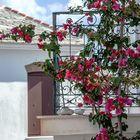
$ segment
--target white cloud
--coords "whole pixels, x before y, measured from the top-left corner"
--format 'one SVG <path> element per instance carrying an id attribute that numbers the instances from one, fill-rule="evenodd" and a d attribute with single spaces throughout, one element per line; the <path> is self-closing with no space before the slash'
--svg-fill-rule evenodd
<path id="1" fill-rule="evenodd" d="M 69 0 L 68 5 L 68 7 L 73 7 L 82 6 L 83 4 L 82 0 Z"/>
<path id="2" fill-rule="evenodd" d="M 62 4 L 62 3 L 57 2 L 52 4 L 48 4 L 46 5 L 47 13 L 46 22 L 52 24 L 52 13 L 55 12 L 66 11 L 67 9 L 67 5 Z M 61 21 L 65 19 L 61 18 Z M 60 23 L 60 22 L 59 21 L 59 23 Z"/>
<path id="3" fill-rule="evenodd" d="M 49 4 L 48 3 L 47 7 L 51 13 L 54 12 L 63 11 L 67 10 L 67 6 L 61 3 L 55 2 L 57 3 Z"/>
<path id="4" fill-rule="evenodd" d="M 65 5 L 62 3 L 58 2 L 50 4 L 46 2 L 46 6 L 41 6 L 35 1 L 37 0 L 6 0 L 2 2 L 1 3 L 12 8 L 21 12 L 25 13 L 25 14 L 33 17 L 44 21 L 50 24 L 52 24 L 52 12 L 66 11 L 67 9 L 67 5 Z"/>
<path id="5" fill-rule="evenodd" d="M 15 9 L 26 14 L 35 18 L 42 19 L 40 20 L 45 20 L 47 12 L 46 8 L 39 5 L 37 3 L 35 0 L 5 0 L 4 3 L 5 5 Z"/>
<path id="6" fill-rule="evenodd" d="M 46 4 L 45 6 L 41 6 L 35 1 L 37 0 L 2 0 L 2 2 L 1 3 L 12 8 L 24 13 L 27 15 L 28 15 L 41 20 L 46 22 L 50 24 L 52 24 L 52 12 L 55 12 L 66 11 L 70 6 L 75 7 L 79 5 L 82 5 L 82 0 L 68 0 L 68 3 L 66 4 L 58 2 L 52 3 L 50 2 L 52 1 L 47 2 L 46 0 Z M 61 15 L 58 20 L 58 23 L 64 23 L 66 21 L 67 15 Z"/>
<path id="7" fill-rule="evenodd" d="M 68 7 L 73 7 L 82 6 L 83 5 L 82 0 L 69 0 L 67 4 L 65 5 L 62 3 L 57 2 L 52 4 L 47 5 L 47 9 L 50 13 L 49 17 L 48 15 L 47 17 L 47 21 L 51 21 L 50 20 L 52 21 L 52 12 L 63 12 L 68 10 Z M 57 23 L 61 24 L 60 25 L 64 23 L 65 23 L 67 18 L 73 17 L 74 22 L 75 21 L 80 18 L 77 18 L 79 17 L 69 15 L 65 15 L 61 14 L 62 15 L 57 16 Z"/>

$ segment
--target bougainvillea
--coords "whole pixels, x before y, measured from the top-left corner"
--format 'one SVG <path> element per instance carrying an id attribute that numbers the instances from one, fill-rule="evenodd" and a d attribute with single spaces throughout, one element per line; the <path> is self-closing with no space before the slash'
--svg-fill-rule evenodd
<path id="1" fill-rule="evenodd" d="M 123 136 L 123 131 L 127 131 L 126 130 L 128 126 L 124 123 L 123 119 L 127 119 L 126 107 L 131 106 L 139 100 L 130 94 L 130 88 L 132 87 L 136 88 L 140 87 L 140 38 L 134 41 L 132 38 L 131 34 L 135 34 L 139 32 L 131 29 L 139 27 L 140 17 L 140 5 L 134 0 L 83 0 L 84 6 L 82 7 L 88 9 L 85 13 L 88 23 L 93 23 L 95 14 L 98 14 L 100 17 L 100 21 L 98 25 L 96 25 L 96 30 L 90 26 L 91 28 L 82 26 L 82 23 L 73 23 L 73 21 L 69 19 L 65 24 L 64 22 L 63 28 L 57 30 L 49 33 L 45 31 L 38 35 L 35 34 L 33 25 L 27 25 L 29 26 L 21 25 L 14 27 L 8 34 L 0 33 L 0 40 L 7 38 L 11 38 L 16 41 L 22 40 L 28 43 L 31 43 L 34 37 L 38 36 L 38 47 L 43 50 L 47 50 L 50 58 L 49 60 L 46 60 L 43 67 L 46 72 L 56 80 L 60 82 L 67 80 L 75 84 L 75 88 L 81 91 L 84 104 L 91 105 L 94 109 L 94 114 L 90 114 L 89 120 L 99 125 L 99 133 L 92 139 L 99 140 L 119 140 L 128 139 Z M 63 60 L 59 60 L 57 68 L 55 67 L 56 61 L 53 61 L 52 57 L 52 53 L 59 55 L 60 51 L 60 46 L 58 42 L 64 40 L 67 35 L 67 32 L 75 36 L 79 36 L 86 35 L 88 41 L 84 49 L 80 52 L 79 56 L 72 56 Z M 79 11 L 79 14 L 83 14 L 84 12 L 81 7 L 76 9 L 70 8 L 71 12 Z M 114 123 L 112 120 L 113 112 L 118 117 L 118 122 Z M 79 107 L 83 107 L 81 103 L 79 103 Z"/>

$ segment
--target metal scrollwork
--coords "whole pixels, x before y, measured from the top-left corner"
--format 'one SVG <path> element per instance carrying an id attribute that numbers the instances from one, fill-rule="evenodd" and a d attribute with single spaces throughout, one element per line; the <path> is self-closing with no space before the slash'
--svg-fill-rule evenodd
<path id="1" fill-rule="evenodd" d="M 80 91 L 79 91 L 74 88 L 74 84 L 71 84 L 71 83 L 67 81 L 60 84 L 59 82 L 56 92 L 55 96 L 55 103 L 56 111 L 63 106 L 68 106 L 71 108 L 75 108 L 77 102 L 81 96 L 81 95 Z M 73 48 L 73 44 L 72 44 L 74 40 L 76 41 L 80 41 L 78 40 L 80 39 L 76 40 L 75 36 L 78 34 L 74 33 L 73 34 L 73 30 L 71 30 L 71 28 L 74 28 L 78 26 L 78 23 L 82 23 L 82 26 L 87 29 L 89 29 L 89 28 L 96 32 L 99 24 L 100 22 L 100 17 L 98 14 L 94 14 L 92 17 L 92 18 L 91 22 L 86 20 L 87 19 L 87 15 L 86 17 L 83 11 L 83 15 L 81 16 L 75 21 L 70 18 L 67 18 L 66 20 L 66 24 L 69 24 L 70 28 L 70 30 L 68 29 L 67 33 L 66 37 L 67 35 L 66 41 L 67 39 L 67 45 L 68 45 L 70 49 L 67 49 L 70 51 L 68 56 L 61 56 L 62 59 L 68 57 L 70 57 L 72 54 Z M 135 38 L 135 36 L 140 34 L 140 26 L 134 27 L 132 28 L 127 22 L 124 27 L 124 30 L 123 35 L 126 36 L 131 36 Z M 116 24 L 114 28 L 112 30 L 113 34 L 116 35 L 120 34 L 120 30 L 121 26 L 117 24 Z M 57 16 L 62 15 L 69 15 L 73 13 L 65 12 L 56 13 Z M 57 25 L 56 22 L 57 24 L 56 20 L 54 26 L 57 29 L 61 27 L 63 27 L 63 25 Z M 94 52 L 98 51 L 100 53 L 99 51 L 102 46 L 101 46 L 98 48 L 94 47 Z M 86 38 L 83 37 L 82 39 L 84 40 L 83 43 L 84 43 L 83 46 L 86 46 Z M 132 93 L 131 89 L 130 92 L 130 94 L 134 94 L 139 97 L 140 97 L 140 94 L 136 93 Z M 74 15 L 78 15 L 80 13 L 74 13 Z M 93 48 L 92 50 L 91 48 L 91 56 L 92 54 Z M 103 50 L 102 48 L 101 50 Z"/>

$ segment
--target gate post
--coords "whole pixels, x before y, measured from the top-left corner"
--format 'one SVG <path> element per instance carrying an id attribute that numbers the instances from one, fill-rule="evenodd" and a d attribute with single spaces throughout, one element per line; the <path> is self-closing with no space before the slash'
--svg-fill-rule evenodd
<path id="1" fill-rule="evenodd" d="M 31 136 L 36 135 L 40 135 L 40 123 L 38 119 L 37 121 L 37 116 L 44 115 L 54 115 L 54 83 L 52 79 L 44 73 L 41 67 L 37 65 L 41 65 L 44 64 L 40 62 L 36 62 L 25 66 L 27 72 L 28 88 L 28 100 L 27 98 L 28 104 L 28 135 Z"/>

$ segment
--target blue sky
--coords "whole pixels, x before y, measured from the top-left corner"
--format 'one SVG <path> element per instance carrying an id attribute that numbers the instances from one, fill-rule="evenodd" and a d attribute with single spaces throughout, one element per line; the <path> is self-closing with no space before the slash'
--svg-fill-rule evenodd
<path id="1" fill-rule="evenodd" d="M 0 5 L 4 5 L 10 7 L 26 14 L 27 15 L 28 15 L 41 20 L 46 22 L 47 23 L 52 24 L 52 12 L 61 11 L 66 11 L 70 5 L 71 6 L 81 5 L 81 1 L 83 0 L 0 0 Z"/>
<path id="2" fill-rule="evenodd" d="M 61 3 L 64 3 L 66 5 L 68 2 L 68 0 L 58 0 L 60 1 L 56 0 L 36 0 L 36 2 L 42 6 L 46 5 L 47 3 L 50 4 L 59 3 L 57 2 Z"/>

